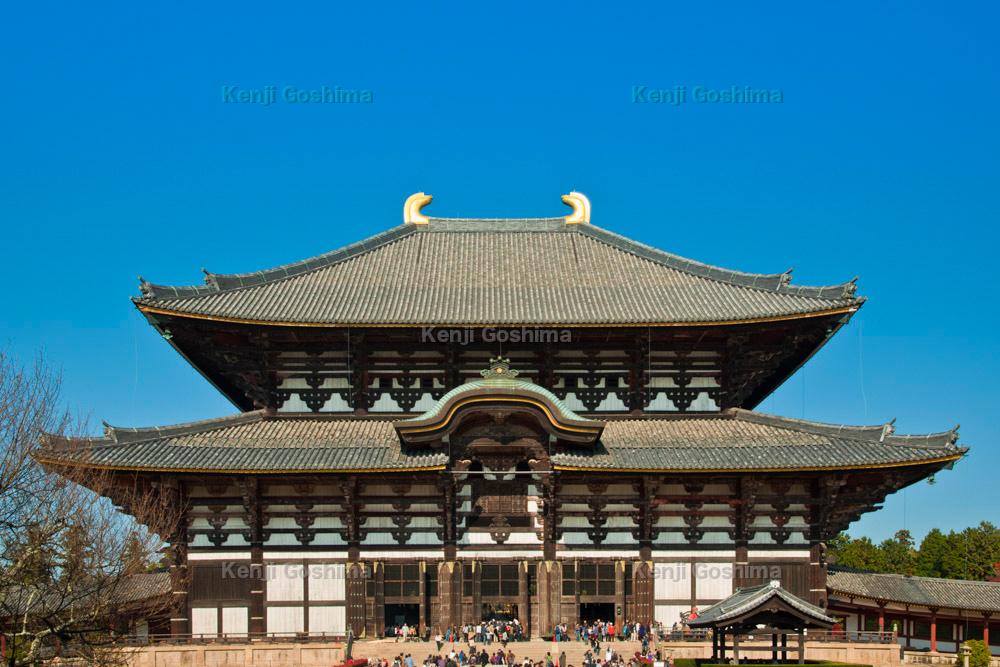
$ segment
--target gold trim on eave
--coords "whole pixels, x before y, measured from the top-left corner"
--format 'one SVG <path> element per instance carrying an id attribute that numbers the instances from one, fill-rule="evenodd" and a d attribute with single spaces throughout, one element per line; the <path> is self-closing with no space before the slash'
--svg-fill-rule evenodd
<path id="1" fill-rule="evenodd" d="M 854 313 L 860 308 L 856 305 L 794 314 L 730 320 L 618 323 L 548 323 L 542 322 L 532 323 L 490 324 L 481 322 L 473 323 L 432 322 L 416 323 L 347 323 L 274 321 L 184 312 L 137 303 L 137 308 L 144 313 L 158 314 L 184 318 L 229 323 L 284 327 L 335 328 L 415 328 L 430 327 L 481 328 L 485 327 L 504 328 L 533 327 L 592 328 L 650 328 L 717 326 L 724 326 L 775 322 L 824 317 L 833 315 Z"/>
<path id="2" fill-rule="evenodd" d="M 402 425 L 397 425 L 397 430 L 401 433 L 418 433 L 442 429 L 447 426 L 459 408 L 472 403 L 493 402 L 499 401 L 508 402 L 517 402 L 530 404 L 541 409 L 552 425 L 560 430 L 584 433 L 595 433 L 604 427 L 572 427 L 557 421 L 546 405 L 540 401 L 524 397 L 500 396 L 481 396 L 462 399 L 455 403 L 442 421 L 436 422 L 430 426 L 408 428 Z"/>
<path id="3" fill-rule="evenodd" d="M 77 468 L 86 467 L 98 470 L 133 472 L 203 473 L 208 474 L 256 474 L 260 475 L 273 474 L 337 474 L 396 473 L 435 471 L 446 470 L 446 465 L 406 467 L 402 468 L 330 469 L 291 469 L 271 470 L 249 469 L 174 468 L 162 467 L 121 466 L 102 464 L 96 464 L 86 461 L 70 461 L 45 457 L 36 457 L 38 463 L 60 466 Z"/>
<path id="4" fill-rule="evenodd" d="M 910 461 L 862 465 L 850 465 L 758 468 L 751 467 L 741 468 L 686 468 L 682 469 L 662 468 L 631 468 L 559 465 L 554 465 L 552 469 L 564 471 L 630 473 L 691 473 L 695 474 L 704 473 L 771 472 L 777 473 L 784 472 L 804 472 L 834 470 L 860 470 L 909 467 L 960 460 L 963 454 L 956 454 L 943 457 Z"/>

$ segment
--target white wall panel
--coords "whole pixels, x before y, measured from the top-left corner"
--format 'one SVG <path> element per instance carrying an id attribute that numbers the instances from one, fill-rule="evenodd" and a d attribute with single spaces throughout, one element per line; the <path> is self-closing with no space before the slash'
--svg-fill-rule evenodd
<path id="1" fill-rule="evenodd" d="M 663 624 L 665 629 L 670 628 L 676 622 L 680 622 L 680 613 L 690 611 L 690 605 L 655 605 L 655 620 Z"/>
<path id="2" fill-rule="evenodd" d="M 266 600 L 271 601 L 303 601 L 304 566 L 300 564 L 288 563 L 268 564 L 266 568 Z"/>
<path id="3" fill-rule="evenodd" d="M 733 565 L 729 563 L 716 563 L 696 563 L 694 568 L 696 592 L 695 597 L 700 600 L 722 600 L 733 593 Z"/>
<path id="4" fill-rule="evenodd" d="M 201 635 L 215 637 L 218 633 L 218 610 L 215 606 L 202 608 L 196 607 L 191 609 L 191 623 L 192 635 L 197 636 Z"/>
<path id="5" fill-rule="evenodd" d="M 248 635 L 248 607 L 224 607 L 222 610 L 222 631 L 224 635 Z"/>
<path id="6" fill-rule="evenodd" d="M 345 565 L 328 563 L 310 563 L 307 569 L 309 578 L 309 600 L 334 601 L 345 601 Z"/>
<path id="7" fill-rule="evenodd" d="M 654 564 L 654 599 L 658 600 L 665 599 L 681 599 L 688 600 L 691 596 L 691 569 L 689 563 L 667 563 L 659 562 Z"/>
<path id="8" fill-rule="evenodd" d="M 322 633 L 339 635 L 346 633 L 346 608 L 342 606 L 310 606 L 309 611 L 309 630 L 310 634 L 317 634 Z"/>
<path id="9" fill-rule="evenodd" d="M 301 607 L 268 607 L 266 614 L 266 630 L 268 634 L 291 635 L 304 631 L 304 609 Z"/>

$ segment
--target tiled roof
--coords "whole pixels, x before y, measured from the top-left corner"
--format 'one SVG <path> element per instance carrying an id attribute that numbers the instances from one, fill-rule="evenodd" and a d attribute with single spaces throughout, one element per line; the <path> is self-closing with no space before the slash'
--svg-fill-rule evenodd
<path id="1" fill-rule="evenodd" d="M 981 611 L 1000 612 L 1000 583 L 911 576 L 835 570 L 831 568 L 827 578 L 827 587 L 831 595 L 842 598 L 863 598 L 875 601 L 891 602 L 940 608 Z"/>
<path id="2" fill-rule="evenodd" d="M 207 273 L 205 285 L 188 287 L 161 286 L 142 281 L 138 307 L 189 315 L 258 322 L 340 325 L 471 325 L 491 326 L 727 322 L 789 317 L 857 308 L 863 300 L 855 297 L 853 282 L 827 287 L 789 285 L 790 274 L 749 274 L 717 268 L 663 252 L 589 224 L 566 225 L 562 218 L 510 220 L 431 219 L 428 225 L 402 225 L 339 250 L 300 262 L 257 273 L 225 275 Z"/>
<path id="3" fill-rule="evenodd" d="M 56 443 L 39 451 L 37 457 L 43 461 L 74 463 L 114 469 L 136 469 L 270 472 L 287 471 L 402 470 L 440 466 L 446 462 L 446 456 L 429 450 L 410 454 L 402 451 L 391 421 L 342 418 L 270 418 L 262 410 L 234 416 L 161 428 L 127 429 L 107 427 L 105 437 Z"/>
<path id="4" fill-rule="evenodd" d="M 401 447 L 392 420 L 334 416 L 312 417 L 271 415 L 258 411 L 217 419 L 163 428 L 127 429 L 108 427 L 104 438 L 49 442 L 35 454 L 40 461 L 133 470 L 197 470 L 225 472 L 275 472 L 355 470 L 389 471 L 445 466 L 447 455 L 429 449 Z M 610 420 L 596 445 L 553 455 L 553 462 L 560 468 L 684 471 L 717 470 L 790 470 L 907 465 L 958 459 L 966 450 L 956 445 L 956 432 L 917 437 L 892 435 L 891 426 L 865 427 L 833 426 L 763 415 L 743 410 L 730 410 L 718 416 Z"/>
<path id="5" fill-rule="evenodd" d="M 128 576 L 122 579 L 120 594 L 122 601 L 129 602 L 136 602 L 148 600 L 170 594 L 172 589 L 169 572 L 160 572 L 140 573 Z"/>
<path id="6" fill-rule="evenodd" d="M 718 416 L 608 421 L 598 447 L 591 451 L 557 454 L 552 458 L 557 465 L 568 468 L 693 471 L 700 470 L 750 470 L 813 469 L 899 465 L 959 456 L 967 450 L 956 446 L 957 433 L 953 431 L 925 436 L 895 436 L 891 424 L 868 427 L 857 427 L 823 424 L 762 414 L 740 409 L 731 409 Z"/>
<path id="7" fill-rule="evenodd" d="M 709 627 L 735 619 L 764 606 L 771 599 L 777 597 L 816 623 L 829 626 L 835 622 L 833 618 L 828 617 L 822 609 L 803 600 L 783 589 L 776 580 L 767 584 L 738 590 L 729 597 L 701 611 L 696 619 L 689 621 L 690 627 Z"/>

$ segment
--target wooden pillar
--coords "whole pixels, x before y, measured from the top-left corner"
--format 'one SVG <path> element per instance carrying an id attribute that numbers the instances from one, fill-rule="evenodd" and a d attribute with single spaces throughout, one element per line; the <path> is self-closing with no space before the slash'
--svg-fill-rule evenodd
<path id="1" fill-rule="evenodd" d="M 365 635 L 366 627 L 365 622 L 366 610 L 365 587 L 367 578 L 365 573 L 366 563 L 352 562 L 346 565 L 345 580 L 345 591 L 347 600 L 346 617 L 346 625 L 356 639 Z"/>
<path id="2" fill-rule="evenodd" d="M 538 636 L 543 637 L 551 636 L 555 625 L 559 623 L 561 616 L 561 591 L 562 585 L 561 566 L 559 562 L 554 560 L 545 560 L 538 563 L 536 573 L 537 577 L 538 601 Z"/>
<path id="3" fill-rule="evenodd" d="M 725 662 L 726 658 L 726 647 L 725 638 L 726 632 L 724 627 L 720 627 L 719 632 L 720 636 L 719 657 L 720 662 Z"/>
<path id="4" fill-rule="evenodd" d="M 881 636 L 885 631 L 885 603 L 881 601 L 877 602 L 879 608 L 878 623 L 878 630 Z"/>
<path id="5" fill-rule="evenodd" d="M 252 581 L 250 587 L 250 601 L 248 629 L 251 637 L 263 637 L 266 633 L 265 601 L 266 591 L 266 576 L 263 555 L 263 549 L 260 545 L 250 549 L 251 560 L 250 571 Z"/>
<path id="6" fill-rule="evenodd" d="M 426 581 L 427 579 L 427 567 L 428 565 L 426 560 L 422 560 L 418 562 L 419 584 L 419 604 L 418 635 L 421 639 L 424 637 L 428 621 L 428 605 Z"/>
<path id="7" fill-rule="evenodd" d="M 804 632 L 800 627 L 797 632 L 798 654 L 798 664 L 804 664 L 805 660 L 805 655 Z"/>
<path id="8" fill-rule="evenodd" d="M 438 598 L 439 616 L 433 621 L 438 632 L 443 633 L 446 628 L 453 625 L 457 626 L 461 625 L 461 617 L 463 578 L 462 563 L 452 560 L 438 563 Z"/>
<path id="9" fill-rule="evenodd" d="M 385 563 L 381 562 L 373 562 L 372 567 L 373 568 L 372 575 L 374 579 L 374 607 L 373 611 L 374 631 L 375 636 L 380 638 L 384 636 L 385 632 L 384 580 L 385 570 Z"/>
<path id="10" fill-rule="evenodd" d="M 988 650 L 989 647 L 989 626 L 991 614 L 987 613 L 983 613 L 983 642 L 986 646 Z"/>
<path id="11" fill-rule="evenodd" d="M 630 567 L 630 563 L 623 560 L 615 561 L 615 603 L 614 620 L 616 632 L 620 632 L 624 625 L 624 620 L 626 598 L 625 593 L 625 568 Z"/>
<path id="12" fill-rule="evenodd" d="M 937 609 L 931 609 L 930 630 L 930 652 L 937 652 Z"/>
<path id="13" fill-rule="evenodd" d="M 771 645 L 772 649 L 771 654 L 771 658 L 772 662 L 777 663 L 778 659 L 778 639 L 777 628 L 771 628 Z"/>
<path id="14" fill-rule="evenodd" d="M 740 659 L 739 644 L 739 630 L 735 630 L 733 634 L 733 649 L 734 663 L 739 664 Z"/>
<path id="15" fill-rule="evenodd" d="M 529 578 L 528 574 L 529 564 L 527 561 L 520 561 L 518 565 L 518 585 L 519 583 L 518 610 L 517 615 L 522 631 L 526 636 L 531 634 L 530 625 L 530 607 Z"/>
<path id="16" fill-rule="evenodd" d="M 545 561 L 555 561 L 555 556 L 558 528 L 557 503 L 557 482 L 554 472 L 544 476 L 542 480 L 543 502 L 543 557 Z"/>
<path id="17" fill-rule="evenodd" d="M 170 613 L 170 621 L 171 635 L 175 638 L 181 638 L 190 634 L 189 594 L 188 589 L 190 578 L 187 560 L 187 553 L 186 536 L 183 536 L 184 531 L 180 531 L 170 548 L 171 556 L 171 563 L 169 569 L 172 595 Z"/>
<path id="18" fill-rule="evenodd" d="M 810 557 L 809 576 L 810 586 L 809 601 L 813 604 L 825 609 L 827 605 L 827 590 L 826 586 L 827 574 L 825 559 L 825 544 L 821 543 L 814 543 L 810 548 Z"/>
<path id="19" fill-rule="evenodd" d="M 787 661 L 787 633 L 783 632 L 781 634 L 781 657 L 782 661 Z"/>

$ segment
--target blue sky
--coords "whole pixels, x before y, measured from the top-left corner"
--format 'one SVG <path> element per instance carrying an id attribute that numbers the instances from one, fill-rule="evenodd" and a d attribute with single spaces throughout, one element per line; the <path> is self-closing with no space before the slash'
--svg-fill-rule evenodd
<path id="1" fill-rule="evenodd" d="M 0 223 L 3 227 L 1 341 L 23 356 L 42 350 L 64 373 L 67 400 L 94 424 L 151 425 L 227 414 L 233 409 L 148 327 L 130 304 L 140 274 L 157 283 L 199 283 L 203 266 L 217 273 L 254 270 L 318 254 L 399 223 L 404 196 L 419 189 L 435 194 L 432 215 L 521 217 L 565 214 L 558 196 L 574 188 L 590 195 L 595 224 L 673 252 L 731 268 L 774 273 L 795 265 L 795 282 L 821 285 L 860 276 L 859 291 L 870 299 L 849 327 L 761 407 L 779 414 L 845 423 L 878 423 L 896 416 L 899 433 L 945 430 L 957 423 L 973 453 L 932 486 L 922 482 L 855 524 L 851 532 L 881 539 L 904 526 L 920 536 L 932 527 L 959 528 L 985 520 L 999 522 L 997 349 L 998 131 L 997 5 L 986 3 L 852 3 L 835 5 L 715 3 L 703 8 L 578 2 L 561 6 L 514 2 L 261 6 L 250 3 L 117 3 L 96 14 L 89 6 L 21 3 L 7 8 L 0 29 L 4 84 L 0 94 Z M 369 90 L 371 104 L 276 103 L 269 106 L 226 102 L 223 87 L 260 88 Z M 694 89 L 727 90 L 734 86 L 780 91 L 780 104 L 696 102 Z M 635 88 L 687 90 L 683 105 L 635 102 Z"/>

